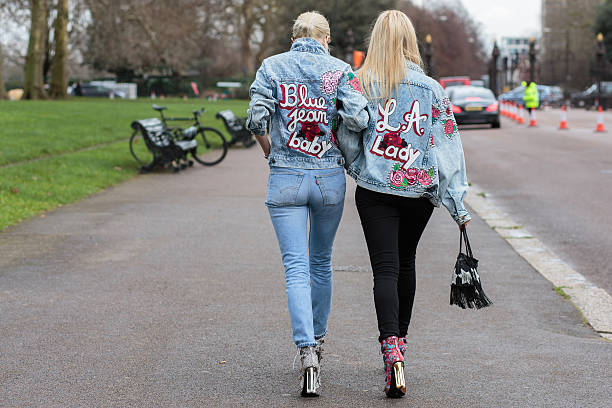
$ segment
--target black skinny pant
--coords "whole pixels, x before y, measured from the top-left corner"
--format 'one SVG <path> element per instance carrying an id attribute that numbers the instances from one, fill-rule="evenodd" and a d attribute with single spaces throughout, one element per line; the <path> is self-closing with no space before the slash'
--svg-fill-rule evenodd
<path id="1" fill-rule="evenodd" d="M 406 336 L 411 317 L 416 287 L 415 264 L 416 249 L 421 236 L 431 216 L 434 207 L 427 198 L 408 198 L 376 192 L 359 187 L 356 188 L 355 198 L 365 237 L 373 270 L 374 286 L 374 298 L 379 330 L 379 342 L 390 336 Z"/>

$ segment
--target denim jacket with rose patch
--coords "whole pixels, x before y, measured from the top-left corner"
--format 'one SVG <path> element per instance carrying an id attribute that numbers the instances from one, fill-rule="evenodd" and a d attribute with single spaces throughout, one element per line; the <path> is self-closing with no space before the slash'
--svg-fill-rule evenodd
<path id="1" fill-rule="evenodd" d="M 369 101 L 368 108 L 371 120 L 367 129 L 358 134 L 341 123 L 338 136 L 340 146 L 345 156 L 348 173 L 356 180 L 358 185 L 374 191 L 408 197 L 426 197 L 436 206 L 443 204 L 457 223 L 462 224 L 471 218 L 463 203 L 468 188 L 463 149 L 450 102 L 440 84 L 424 74 L 421 68 L 412 62 L 408 62 L 408 77 L 403 80 L 388 100 L 376 99 Z"/>
<path id="2" fill-rule="evenodd" d="M 267 58 L 263 62 L 250 89 L 251 98 L 246 125 L 251 132 L 259 136 L 269 133 L 271 140 L 271 150 L 268 163 L 273 166 L 297 168 L 326 168 L 341 167 L 345 161 L 337 146 L 336 132 L 340 116 L 346 128 L 358 132 L 367 127 L 369 118 L 366 108 L 367 100 L 362 96 L 359 82 L 353 73 L 350 66 L 342 61 L 329 55 L 328 51 L 313 38 L 301 38 L 294 41 L 290 51 Z"/>

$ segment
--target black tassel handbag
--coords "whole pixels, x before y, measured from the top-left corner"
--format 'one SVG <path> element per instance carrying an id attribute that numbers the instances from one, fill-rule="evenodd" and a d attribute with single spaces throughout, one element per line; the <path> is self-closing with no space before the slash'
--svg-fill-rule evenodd
<path id="1" fill-rule="evenodd" d="M 450 301 L 450 305 L 454 304 L 464 309 L 469 308 L 473 308 L 480 309 L 491 305 L 492 301 L 487 297 L 482 288 L 480 278 L 477 272 L 478 261 L 473 255 L 467 234 L 466 228 L 463 224 L 460 229 L 460 249 L 453 274 L 451 286 Z M 463 243 L 465 241 L 466 253 L 463 253 Z"/>

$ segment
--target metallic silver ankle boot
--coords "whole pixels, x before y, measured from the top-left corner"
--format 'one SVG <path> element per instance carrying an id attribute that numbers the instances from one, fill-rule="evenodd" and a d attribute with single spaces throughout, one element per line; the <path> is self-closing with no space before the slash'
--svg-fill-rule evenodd
<path id="1" fill-rule="evenodd" d="M 317 344 L 315 347 L 315 351 L 317 355 L 319 363 L 320 364 L 322 360 L 324 350 L 323 346 L 324 342 L 324 339 L 322 338 L 316 340 Z"/>
<path id="2" fill-rule="evenodd" d="M 315 346 L 307 346 L 299 349 L 301 364 L 302 389 L 301 394 L 304 397 L 315 397 L 319 395 L 320 381 L 320 370 L 319 359 L 316 351 Z"/>

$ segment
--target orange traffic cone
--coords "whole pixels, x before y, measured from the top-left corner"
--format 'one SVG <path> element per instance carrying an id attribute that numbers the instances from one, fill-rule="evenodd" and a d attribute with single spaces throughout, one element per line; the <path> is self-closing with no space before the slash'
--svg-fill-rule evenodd
<path id="1" fill-rule="evenodd" d="M 530 127 L 537 127 L 537 124 L 535 112 L 535 108 L 533 109 L 531 109 L 530 116 L 529 128 Z"/>
<path id="2" fill-rule="evenodd" d="M 516 103 L 514 102 L 512 102 L 511 109 L 511 119 L 515 121 L 517 120 Z"/>
<path id="3" fill-rule="evenodd" d="M 560 121 L 559 130 L 567 130 L 569 129 L 567 123 L 567 116 L 565 104 L 564 106 L 563 104 L 560 116 Z"/>
<path id="4" fill-rule="evenodd" d="M 522 105 L 519 104 L 518 109 L 518 114 L 517 123 L 520 124 L 524 124 L 525 120 L 524 122 L 523 113 L 523 109 Z"/>
<path id="5" fill-rule="evenodd" d="M 603 112 L 602 107 L 600 106 L 598 107 L 597 120 L 597 125 L 595 131 L 596 132 L 606 132 L 604 125 Z"/>

